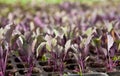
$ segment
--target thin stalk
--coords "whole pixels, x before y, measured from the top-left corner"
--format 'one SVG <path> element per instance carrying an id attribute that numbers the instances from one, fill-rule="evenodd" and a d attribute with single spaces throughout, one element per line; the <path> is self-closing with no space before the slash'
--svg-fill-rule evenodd
<path id="1" fill-rule="evenodd" d="M 82 69 L 80 65 L 78 65 L 80 70 L 79 74 L 81 75 L 79 76 L 82 76 Z"/>
<path id="2" fill-rule="evenodd" d="M 8 55 L 9 49 L 9 47 L 6 52 L 5 60 L 4 64 L 3 73 L 5 76 L 6 67 Z"/>
<path id="3" fill-rule="evenodd" d="M 111 72 L 113 68 L 112 65 L 111 60 L 109 55 L 109 64 L 110 68 L 109 66 L 110 70 Z"/>
<path id="4" fill-rule="evenodd" d="M 30 60 L 29 59 L 30 68 L 28 70 L 27 76 L 31 76 L 34 64 L 34 61 L 32 64 Z M 36 64 L 36 61 L 35 62 Z"/>
<path id="5" fill-rule="evenodd" d="M 84 71 L 84 67 L 83 62 L 81 56 L 79 60 L 80 60 L 80 62 L 82 73 Z"/>
<path id="6" fill-rule="evenodd" d="M 30 68 L 28 70 L 27 76 L 31 76 L 33 67 L 33 65 L 30 65 Z"/>

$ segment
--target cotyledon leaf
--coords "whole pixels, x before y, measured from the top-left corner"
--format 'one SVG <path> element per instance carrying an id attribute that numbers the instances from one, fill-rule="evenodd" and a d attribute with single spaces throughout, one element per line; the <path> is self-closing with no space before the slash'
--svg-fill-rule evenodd
<path id="1" fill-rule="evenodd" d="M 8 42 L 10 42 L 10 39 L 12 35 L 13 30 L 15 29 L 15 25 L 13 23 L 9 23 L 11 24 L 6 25 L 5 30 L 6 30 L 5 35 L 5 40 Z"/>
<path id="2" fill-rule="evenodd" d="M 51 51 L 51 46 L 47 41 L 46 43 L 46 49 L 49 51 Z"/>
<path id="3" fill-rule="evenodd" d="M 51 45 L 54 46 L 58 45 L 57 44 L 57 41 L 54 37 L 51 41 Z"/>
<path id="4" fill-rule="evenodd" d="M 71 40 L 68 40 L 65 45 L 65 50 L 67 53 L 67 51 L 71 46 Z"/>
<path id="5" fill-rule="evenodd" d="M 114 41 L 113 37 L 111 35 L 107 35 L 107 41 L 108 39 L 107 44 L 107 50 L 110 51 L 110 49 L 113 45 Z"/>
<path id="6" fill-rule="evenodd" d="M 34 52 L 37 41 L 37 39 L 36 37 L 33 41 L 31 46 L 32 52 Z"/>
<path id="7" fill-rule="evenodd" d="M 46 45 L 46 42 L 42 42 L 38 47 L 37 46 L 36 53 L 37 58 L 39 55 L 40 50 L 41 52 L 42 47 Z"/>

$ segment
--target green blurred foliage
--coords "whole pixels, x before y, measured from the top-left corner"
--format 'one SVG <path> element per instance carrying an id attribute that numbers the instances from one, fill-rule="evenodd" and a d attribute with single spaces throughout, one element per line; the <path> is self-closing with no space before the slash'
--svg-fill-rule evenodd
<path id="1" fill-rule="evenodd" d="M 75 2 L 76 1 L 88 3 L 92 3 L 98 1 L 103 1 L 101 0 L 0 0 L 0 3 L 13 4 L 17 2 L 20 2 L 21 4 L 25 4 L 29 2 L 33 2 L 34 1 L 39 2 L 52 3 L 60 3 L 64 1 L 68 1 Z"/>

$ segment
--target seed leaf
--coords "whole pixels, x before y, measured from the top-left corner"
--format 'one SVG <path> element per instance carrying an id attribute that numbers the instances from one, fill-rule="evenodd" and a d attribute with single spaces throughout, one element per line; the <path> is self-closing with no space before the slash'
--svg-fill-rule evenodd
<path id="1" fill-rule="evenodd" d="M 107 41 L 108 39 L 107 44 L 107 48 L 108 46 L 107 50 L 110 51 L 110 49 L 113 45 L 114 41 L 113 37 L 111 35 L 107 35 Z"/>

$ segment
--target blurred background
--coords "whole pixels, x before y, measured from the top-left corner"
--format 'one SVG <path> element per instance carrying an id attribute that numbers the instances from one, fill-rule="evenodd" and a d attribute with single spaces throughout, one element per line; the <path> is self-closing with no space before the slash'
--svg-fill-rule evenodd
<path id="1" fill-rule="evenodd" d="M 66 1 L 70 1 L 74 2 L 77 1 L 81 2 L 85 2 L 89 3 L 99 1 L 107 1 L 105 0 L 0 0 L 0 3 L 13 4 L 17 2 L 20 2 L 21 4 L 25 4 L 29 2 L 32 3 L 33 2 L 37 2 L 35 3 L 39 2 L 52 3 L 60 3 Z"/>
<path id="2" fill-rule="evenodd" d="M 79 2 L 86 3 L 90 4 L 96 2 L 105 2 L 103 1 L 107 2 L 106 1 L 112 2 L 110 1 L 116 1 L 114 2 L 118 1 L 117 2 L 120 0 L 0 0 L 0 3 L 9 4 L 15 4 L 17 2 L 18 4 L 18 2 L 22 4 L 33 3 L 39 3 L 37 4 L 42 3 L 61 3 L 66 1 L 73 2 Z"/>

